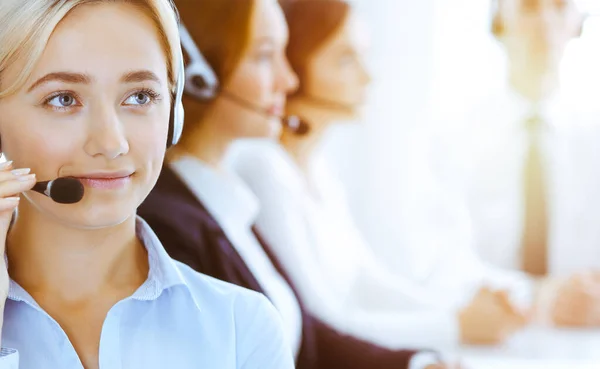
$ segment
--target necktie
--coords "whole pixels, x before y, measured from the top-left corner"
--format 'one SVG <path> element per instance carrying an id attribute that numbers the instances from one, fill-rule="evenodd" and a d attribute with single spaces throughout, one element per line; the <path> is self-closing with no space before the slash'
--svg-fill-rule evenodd
<path id="1" fill-rule="evenodd" d="M 545 184 L 544 171 L 540 146 L 540 136 L 543 126 L 543 122 L 539 115 L 534 115 L 526 120 L 525 124 L 529 139 L 529 147 L 525 158 L 524 173 L 524 219 L 524 225 L 522 239 L 522 266 L 524 271 L 534 276 L 543 276 L 547 274 L 548 264 L 548 228 L 547 205 L 547 193 Z"/>

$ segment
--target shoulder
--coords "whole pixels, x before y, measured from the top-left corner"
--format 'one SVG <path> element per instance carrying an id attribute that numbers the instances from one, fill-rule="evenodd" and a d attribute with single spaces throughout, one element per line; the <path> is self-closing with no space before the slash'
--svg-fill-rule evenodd
<path id="1" fill-rule="evenodd" d="M 214 278 L 197 272 L 183 263 L 175 261 L 176 266 L 180 272 L 193 299 L 199 308 L 204 312 L 208 311 L 209 315 L 225 316 L 233 320 L 236 332 L 236 339 L 241 346 L 255 345 L 262 341 L 269 341 L 276 346 L 285 341 L 282 329 L 281 317 L 270 301 L 263 294 L 238 286 Z"/>
<path id="2" fill-rule="evenodd" d="M 233 146 L 228 155 L 226 161 L 227 167 L 235 173 L 260 197 L 261 193 L 267 191 L 271 195 L 275 195 L 283 190 L 284 194 L 288 190 L 301 190 L 301 185 L 300 176 L 294 162 L 285 151 L 278 143 L 260 141 L 258 142 L 241 142 Z"/>
<path id="3" fill-rule="evenodd" d="M 202 302 L 221 301 L 230 304 L 232 308 L 236 304 L 260 304 L 264 298 L 263 294 L 214 278 L 196 271 L 187 265 L 179 261 L 173 260 L 177 268 L 184 280 L 186 285 L 194 299 L 200 303 Z"/>
<path id="4" fill-rule="evenodd" d="M 244 141 L 234 144 L 226 157 L 226 165 L 237 173 L 244 174 L 256 173 L 256 175 L 268 172 L 272 174 L 283 174 L 291 169 L 291 159 L 282 147 L 278 144 L 274 142 L 269 142 L 261 141 L 255 142 Z"/>
<path id="5" fill-rule="evenodd" d="M 182 283 L 178 283 L 163 293 L 163 300 L 168 302 L 168 310 L 161 310 L 162 316 L 166 312 L 172 321 L 171 326 L 184 330 L 186 342 L 181 345 L 193 345 L 197 342 L 206 342 L 205 349 L 210 351 L 212 355 L 225 355 L 227 359 L 237 363 L 236 368 L 293 369 L 293 362 L 291 351 L 284 336 L 281 319 L 277 311 L 264 295 L 199 273 L 179 262 L 172 261 Z M 170 339 L 178 340 L 173 334 Z"/>

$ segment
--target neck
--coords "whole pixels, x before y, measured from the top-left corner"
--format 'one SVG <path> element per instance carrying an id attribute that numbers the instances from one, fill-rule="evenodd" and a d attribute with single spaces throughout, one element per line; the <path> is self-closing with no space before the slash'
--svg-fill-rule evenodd
<path id="1" fill-rule="evenodd" d="M 149 268 L 146 250 L 137 238 L 135 228 L 136 219 L 134 214 L 122 224 L 108 228 L 89 230 L 75 229 L 58 222 L 37 210 L 32 204 L 25 200 L 19 206 L 17 219 L 7 238 L 7 252 L 10 276 L 33 296 L 48 294 L 67 301 L 78 301 L 96 298 L 100 292 L 109 291 L 114 294 L 125 295 L 133 293 L 147 278 Z"/>
<path id="2" fill-rule="evenodd" d="M 212 117 L 208 117 L 197 124 L 186 132 L 179 143 L 169 151 L 168 160 L 173 160 L 182 155 L 191 155 L 204 163 L 213 169 L 220 170 L 227 151 L 233 140 L 224 134 L 220 129 L 220 121 Z"/>
<path id="3" fill-rule="evenodd" d="M 310 131 L 307 135 L 299 136 L 284 130 L 280 140 L 281 144 L 294 160 L 303 172 L 307 172 L 308 166 L 316 148 L 322 140 L 328 127 L 333 123 L 333 118 L 330 117 L 326 110 L 299 98 L 295 98 L 287 102 L 287 113 L 290 115 L 295 115 L 300 117 L 308 122 L 310 126 Z"/>
<path id="4" fill-rule="evenodd" d="M 533 63 L 521 62 L 511 62 L 509 65 L 509 83 L 512 89 L 532 103 L 538 103 L 543 101 L 553 94 L 559 87 L 559 61 L 554 62 L 549 62 L 549 64 L 543 67 L 538 66 Z"/>

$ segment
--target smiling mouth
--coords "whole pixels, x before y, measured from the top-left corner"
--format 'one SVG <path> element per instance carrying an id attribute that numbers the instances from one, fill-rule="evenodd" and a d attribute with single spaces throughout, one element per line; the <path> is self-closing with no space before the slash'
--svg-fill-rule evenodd
<path id="1" fill-rule="evenodd" d="M 97 189 L 102 189 L 107 190 L 124 188 L 126 186 L 130 183 L 132 178 L 135 173 L 129 174 L 106 174 L 100 175 L 78 176 L 76 177 L 84 186 Z"/>

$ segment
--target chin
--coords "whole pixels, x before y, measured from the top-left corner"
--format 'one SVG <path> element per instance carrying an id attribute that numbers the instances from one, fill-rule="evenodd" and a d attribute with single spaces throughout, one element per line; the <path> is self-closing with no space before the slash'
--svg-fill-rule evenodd
<path id="1" fill-rule="evenodd" d="M 269 129 L 268 134 L 265 138 L 277 138 L 281 135 L 283 127 L 282 126 L 282 121 L 280 118 L 277 118 L 269 120 Z"/>
<path id="2" fill-rule="evenodd" d="M 87 196 L 83 198 L 81 202 L 74 204 L 57 204 L 47 197 L 37 194 L 29 198 L 30 203 L 41 213 L 49 217 L 54 221 L 71 228 L 80 229 L 97 229 L 113 227 L 122 223 L 136 214 L 137 203 L 135 194 L 130 193 L 126 196 L 119 196 L 112 199 L 100 198 L 96 196 Z"/>
<path id="3" fill-rule="evenodd" d="M 282 123 L 280 118 L 273 118 L 262 122 L 256 125 L 256 127 L 261 127 L 250 134 L 248 138 L 263 138 L 274 139 L 278 138 L 281 134 L 282 130 Z"/>
<path id="4" fill-rule="evenodd" d="M 67 219 L 69 224 L 75 228 L 84 229 L 97 229 L 108 228 L 116 226 L 135 216 L 136 212 L 124 204 L 121 206 L 111 207 L 110 205 L 106 206 L 96 206 L 95 209 L 83 209 L 83 211 L 79 212 L 74 211 L 74 213 L 80 213 L 79 217 Z"/>
<path id="5" fill-rule="evenodd" d="M 345 112 L 344 114 L 339 116 L 337 120 L 338 120 L 350 123 L 355 123 L 358 121 L 362 120 L 364 113 L 362 109 L 354 109 L 351 111 Z"/>

